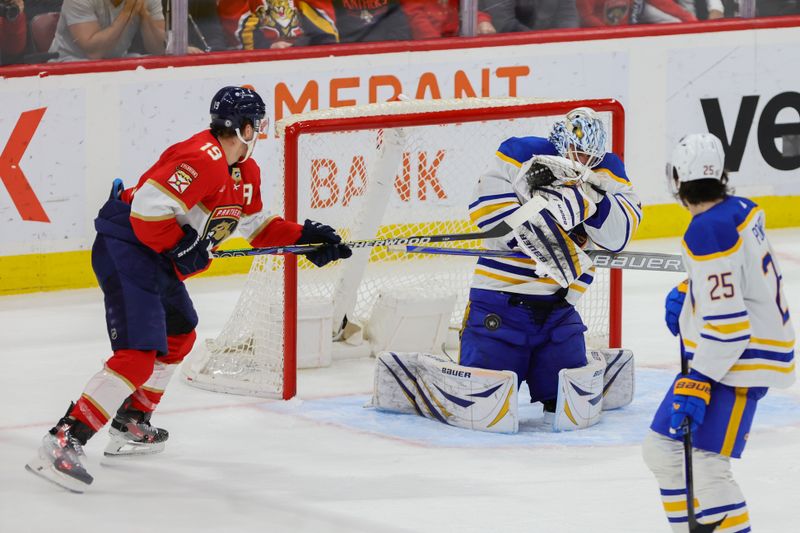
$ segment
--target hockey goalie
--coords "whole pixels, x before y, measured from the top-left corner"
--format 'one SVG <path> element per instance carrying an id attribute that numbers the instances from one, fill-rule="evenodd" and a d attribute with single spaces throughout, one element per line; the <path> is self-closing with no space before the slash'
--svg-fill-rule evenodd
<path id="1" fill-rule="evenodd" d="M 487 249 L 522 251 L 528 259 L 479 257 L 473 276 L 461 334 L 459 365 L 437 361 L 426 354 L 383 354 L 378 358 L 373 403 L 377 408 L 406 410 L 462 427 L 489 431 L 514 432 L 518 429 L 516 386 L 510 387 L 512 373 L 515 383 L 527 382 L 532 402 L 542 402 L 547 423 L 556 431 L 586 428 L 598 422 L 602 410 L 629 404 L 633 394 L 633 354 L 627 350 L 586 351 L 584 333 L 587 329 L 574 306 L 593 281 L 595 268 L 584 249 L 596 246 L 615 253 L 624 249 L 642 219 L 642 209 L 619 156 L 606 151 L 606 129 L 597 112 L 586 107 L 574 109 L 553 125 L 549 137 L 513 137 L 504 141 L 497 150 L 493 166 L 480 178 L 470 209 L 470 218 L 482 230 L 490 229 L 532 201 L 543 207 L 505 237 L 484 241 Z M 511 391 L 507 397 L 502 394 L 508 386 Z M 503 417 L 496 421 L 490 414 Z"/>

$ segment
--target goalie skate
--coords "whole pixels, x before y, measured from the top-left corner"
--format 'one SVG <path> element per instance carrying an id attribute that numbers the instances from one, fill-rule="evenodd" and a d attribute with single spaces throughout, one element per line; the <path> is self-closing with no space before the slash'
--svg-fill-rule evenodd
<path id="1" fill-rule="evenodd" d="M 104 455 L 109 456 L 144 455 L 159 453 L 163 451 L 169 435 L 167 430 L 155 427 L 149 423 L 151 414 L 133 410 L 120 410 L 112 421 L 109 430 L 111 438 L 105 450 Z"/>
<path id="2" fill-rule="evenodd" d="M 65 422 L 52 429 L 42 440 L 37 456 L 26 464 L 26 470 L 72 492 L 81 493 L 93 482 L 93 478 L 87 471 L 81 461 L 85 456 L 81 443 L 72 431 L 72 427 Z"/>

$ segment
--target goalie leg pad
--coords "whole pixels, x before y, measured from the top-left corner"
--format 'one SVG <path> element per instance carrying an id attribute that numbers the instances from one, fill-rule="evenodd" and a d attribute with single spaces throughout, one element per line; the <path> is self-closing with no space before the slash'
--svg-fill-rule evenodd
<path id="1" fill-rule="evenodd" d="M 622 349 L 604 349 L 596 351 L 604 358 L 606 364 L 603 393 L 603 410 L 611 410 L 623 407 L 631 403 L 633 399 L 635 388 L 635 379 L 634 356 L 632 350 Z M 586 355 L 591 358 L 591 353 Z"/>
<path id="2" fill-rule="evenodd" d="M 557 432 L 587 428 L 595 424 L 599 421 L 602 411 L 604 374 L 606 365 L 604 359 L 597 353 L 591 352 L 593 358 L 582 368 L 564 369 L 559 372 L 559 381 L 557 402 L 555 415 L 553 421 L 553 430 Z"/>
<path id="3" fill-rule="evenodd" d="M 384 411 L 415 414 L 457 427 L 499 433 L 516 433 L 518 429 L 517 375 L 513 372 L 490 370 L 460 366 L 438 356 L 422 353 L 383 352 L 377 357 L 374 378 L 374 389 L 371 406 Z"/>

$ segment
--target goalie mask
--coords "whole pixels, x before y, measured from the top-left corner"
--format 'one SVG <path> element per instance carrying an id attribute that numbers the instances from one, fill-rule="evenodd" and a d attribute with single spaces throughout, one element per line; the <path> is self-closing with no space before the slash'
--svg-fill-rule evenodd
<path id="1" fill-rule="evenodd" d="M 677 194 L 680 183 L 704 179 L 714 179 L 718 180 L 722 177 L 724 169 L 725 153 L 720 139 L 709 133 L 690 134 L 683 137 L 674 148 L 670 160 L 666 166 L 666 172 L 669 189 L 673 194 Z"/>
<path id="2" fill-rule="evenodd" d="M 252 155 L 258 136 L 266 131 L 268 121 L 265 117 L 266 113 L 266 107 L 262 99 L 254 90 L 242 87 L 228 86 L 219 90 L 214 97 L 210 106 L 211 126 L 234 131 L 238 139 L 247 146 L 247 152 L 240 162 L 246 161 Z M 253 127 L 254 133 L 250 139 L 244 139 L 242 132 L 248 123 Z"/>
<path id="3" fill-rule="evenodd" d="M 606 153 L 606 131 L 603 123 L 599 116 L 593 109 L 586 107 L 581 107 L 568 112 L 564 119 L 554 124 L 548 140 L 553 144 L 561 156 L 582 164 L 589 168 L 594 168 L 601 162 Z"/>

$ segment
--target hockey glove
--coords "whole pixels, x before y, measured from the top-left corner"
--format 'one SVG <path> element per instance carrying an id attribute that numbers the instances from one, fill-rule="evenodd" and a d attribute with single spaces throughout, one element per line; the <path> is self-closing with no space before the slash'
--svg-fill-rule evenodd
<path id="1" fill-rule="evenodd" d="M 565 185 L 538 188 L 537 193 L 548 201 L 545 208 L 562 228 L 568 231 L 577 226 L 596 211 L 596 205 L 589 196 L 587 196 L 579 184 Z"/>
<path id="2" fill-rule="evenodd" d="M 538 188 L 551 185 L 557 180 L 557 178 L 550 167 L 542 163 L 535 161 L 533 161 L 528 169 L 524 172 L 524 177 L 529 195 L 532 197 Z"/>
<path id="3" fill-rule="evenodd" d="M 304 254 L 316 267 L 321 267 L 333 261 L 349 258 L 352 254 L 351 248 L 341 243 L 341 238 L 333 228 L 324 224 L 306 219 L 302 229 L 301 235 L 296 244 L 317 244 L 322 243 L 322 246 L 311 252 Z"/>
<path id="4" fill-rule="evenodd" d="M 514 239 L 508 242 L 509 246 L 513 243 L 527 255 L 536 261 L 536 274 L 549 276 L 562 287 L 567 287 L 593 265 L 592 261 L 586 253 L 573 241 L 566 231 L 562 228 L 545 208 L 534 216 L 530 221 L 514 229 L 512 234 Z"/>
<path id="5" fill-rule="evenodd" d="M 674 337 L 680 333 L 679 324 L 679 319 L 686 295 L 687 286 L 685 281 L 679 285 L 673 288 L 667 295 L 665 303 L 665 323 Z"/>
<path id="6" fill-rule="evenodd" d="M 709 378 L 692 369 L 688 374 L 682 376 L 674 383 L 672 398 L 672 412 L 670 420 L 670 433 L 679 437 L 685 435 L 687 424 L 694 431 L 703 423 L 706 407 L 710 403 L 711 391 L 711 384 Z"/>
<path id="7" fill-rule="evenodd" d="M 184 236 L 173 249 L 164 252 L 164 255 L 171 259 L 178 271 L 184 276 L 188 276 L 206 269 L 210 262 L 210 258 L 208 250 L 209 242 L 207 239 L 201 239 L 195 229 L 188 224 L 181 226 L 184 232 Z"/>

